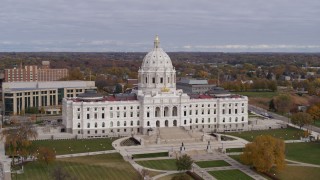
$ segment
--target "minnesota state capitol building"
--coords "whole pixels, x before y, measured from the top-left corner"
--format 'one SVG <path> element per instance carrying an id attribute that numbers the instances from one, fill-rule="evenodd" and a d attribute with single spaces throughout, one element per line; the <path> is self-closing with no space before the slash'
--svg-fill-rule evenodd
<path id="1" fill-rule="evenodd" d="M 98 94 L 94 91 L 89 91 L 72 98 L 65 98 L 63 101 L 63 123 L 69 133 L 81 135 L 85 137 L 103 137 L 118 134 L 124 135 L 139 134 L 145 134 L 157 128 L 170 127 L 180 127 L 189 130 L 200 130 L 204 132 L 240 131 L 248 127 L 248 97 L 231 94 L 220 89 L 216 89 L 205 94 L 193 94 L 189 95 L 176 88 L 176 71 L 172 64 L 170 57 L 159 46 L 160 42 L 158 36 L 156 36 L 153 50 L 146 55 L 138 72 L 139 83 L 138 88 L 134 90 L 129 94 L 117 94 L 110 96 L 103 96 Z"/>

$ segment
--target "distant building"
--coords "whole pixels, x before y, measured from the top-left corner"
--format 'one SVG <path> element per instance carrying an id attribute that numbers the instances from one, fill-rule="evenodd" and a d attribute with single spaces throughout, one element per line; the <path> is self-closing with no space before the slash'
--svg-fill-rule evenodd
<path id="1" fill-rule="evenodd" d="M 193 79 L 183 78 L 178 82 L 176 83 L 177 87 L 177 89 L 181 89 L 186 93 L 190 93 L 203 94 L 208 91 L 212 88 L 216 86 L 208 84 L 208 81 L 203 79 Z"/>
<path id="2" fill-rule="evenodd" d="M 42 65 L 39 69 L 39 67 L 35 65 L 24 66 L 24 69 L 21 65 L 20 68 L 6 69 L 5 68 L 4 75 L 5 82 L 24 82 L 45 81 L 55 81 L 63 78 L 68 76 L 68 69 L 50 69 L 50 62 L 48 61 L 42 61 Z"/>
<path id="3" fill-rule="evenodd" d="M 5 115 L 14 114 L 19 114 L 24 111 L 28 110 L 28 108 L 35 107 L 39 108 L 44 107 L 54 107 L 62 105 L 62 99 L 66 97 L 75 97 L 80 94 L 84 93 L 88 89 L 96 89 L 94 81 L 49 81 L 47 82 L 4 82 L 2 88 L 3 107 Z"/>

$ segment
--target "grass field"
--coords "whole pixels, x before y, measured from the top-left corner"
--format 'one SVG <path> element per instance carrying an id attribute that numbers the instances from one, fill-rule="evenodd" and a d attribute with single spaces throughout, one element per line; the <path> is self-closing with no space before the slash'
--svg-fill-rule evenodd
<path id="1" fill-rule="evenodd" d="M 318 127 L 320 127 L 320 120 L 318 120 L 314 122 L 316 123 L 312 124 Z"/>
<path id="2" fill-rule="evenodd" d="M 278 179 L 285 180 L 303 180 L 301 179 L 308 180 L 318 180 L 320 176 L 320 168 L 315 167 L 311 167 L 293 166 L 287 166 L 283 171 L 277 172 L 272 173 L 275 174 Z"/>
<path id="3" fill-rule="evenodd" d="M 248 96 L 250 99 L 251 97 L 258 98 L 271 98 L 269 99 L 273 98 L 273 97 L 278 95 L 278 92 L 233 92 L 236 94 L 245 95 L 243 96 Z"/>
<path id="4" fill-rule="evenodd" d="M 313 142 L 309 143 L 294 143 L 286 144 L 286 157 L 287 159 L 296 161 L 314 164 L 320 165 L 320 143 L 316 143 Z"/>
<path id="5" fill-rule="evenodd" d="M 240 155 L 228 155 L 228 156 L 237 161 L 241 163 L 242 163 L 240 160 Z"/>
<path id="6" fill-rule="evenodd" d="M 135 154 L 131 156 L 134 158 L 146 158 L 161 157 L 168 157 L 168 152 L 161 152 L 157 153 L 153 153 L 141 154 Z"/>
<path id="7" fill-rule="evenodd" d="M 261 130 L 256 130 L 252 131 L 240 132 L 226 133 L 226 134 L 242 138 L 249 141 L 253 141 L 255 137 L 262 135 L 271 135 L 271 136 L 285 140 L 294 140 L 299 139 L 301 138 L 299 137 L 304 135 L 304 133 L 302 130 L 290 127 L 283 129 L 279 129 Z"/>
<path id="8" fill-rule="evenodd" d="M 79 139 L 59 140 L 40 140 L 32 141 L 32 147 L 35 148 L 41 147 L 46 147 L 51 148 L 55 150 L 57 155 L 68 154 L 80 153 L 87 152 L 93 152 L 97 151 L 110 150 L 114 149 L 112 146 L 112 142 L 116 139 L 106 138 L 100 138 L 98 139 Z"/>
<path id="9" fill-rule="evenodd" d="M 204 168 L 213 167 L 217 167 L 230 166 L 230 164 L 222 160 L 217 160 L 213 161 L 199 161 L 194 163 L 197 164 L 199 167 Z"/>
<path id="10" fill-rule="evenodd" d="M 220 171 L 209 171 L 208 173 L 212 175 L 214 177 L 219 180 L 250 180 L 254 179 L 252 178 L 241 171 L 239 170 L 222 170 Z"/>
<path id="11" fill-rule="evenodd" d="M 131 179 L 135 179 L 137 180 L 141 178 L 139 174 L 128 162 L 124 161 L 121 155 L 117 153 L 111 153 L 113 154 L 108 154 L 91 156 L 87 156 L 70 158 L 58 159 L 47 167 L 44 163 L 34 162 L 30 162 L 24 166 L 24 174 L 19 174 L 16 178 L 14 173 L 12 179 L 35 180 L 40 180 L 53 179 L 51 174 L 55 167 L 60 166 L 71 175 L 77 179 L 81 180 L 94 179 L 120 179 L 124 180 Z"/>
<path id="12" fill-rule="evenodd" d="M 160 160 L 154 160 L 140 161 L 136 161 L 136 163 L 141 165 L 142 166 L 153 169 L 162 170 L 177 170 L 176 161 L 175 159 L 164 159 Z"/>
<path id="13" fill-rule="evenodd" d="M 227 153 L 238 152 L 243 152 L 243 148 L 227 148 L 226 151 Z"/>

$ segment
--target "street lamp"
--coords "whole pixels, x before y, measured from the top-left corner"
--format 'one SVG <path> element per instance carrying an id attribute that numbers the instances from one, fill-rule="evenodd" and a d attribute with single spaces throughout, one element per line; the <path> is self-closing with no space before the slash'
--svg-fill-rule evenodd
<path id="1" fill-rule="evenodd" d="M 194 164 L 192 164 L 192 170 L 194 174 Z"/>
<path id="2" fill-rule="evenodd" d="M 203 177 L 204 171 L 202 170 L 201 169 L 202 179 Z"/>

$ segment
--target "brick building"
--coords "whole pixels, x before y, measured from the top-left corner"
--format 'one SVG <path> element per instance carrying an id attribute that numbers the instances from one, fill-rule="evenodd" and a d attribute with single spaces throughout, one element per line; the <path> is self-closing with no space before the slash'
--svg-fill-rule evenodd
<path id="1" fill-rule="evenodd" d="M 45 81 L 55 81 L 63 78 L 68 76 L 68 69 L 50 69 L 50 62 L 48 61 L 42 61 L 42 65 L 43 66 L 39 67 L 35 65 L 24 66 L 24 69 L 21 65 L 19 68 L 7 69 L 4 70 L 4 78 L 5 82 L 24 82 Z"/>

